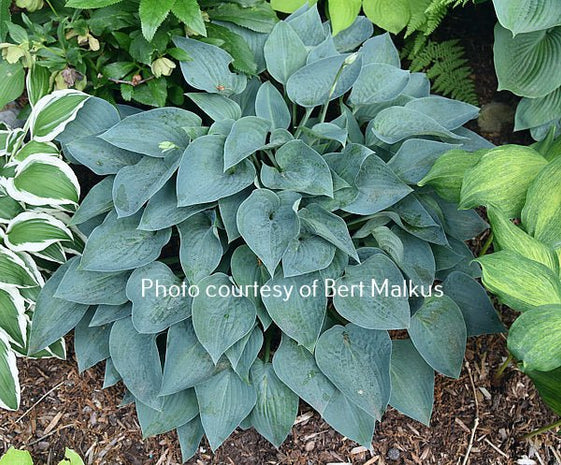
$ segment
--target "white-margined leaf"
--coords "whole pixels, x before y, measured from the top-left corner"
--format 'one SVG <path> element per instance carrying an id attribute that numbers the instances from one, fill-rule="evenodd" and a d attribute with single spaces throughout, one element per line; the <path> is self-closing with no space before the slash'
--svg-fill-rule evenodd
<path id="1" fill-rule="evenodd" d="M 28 318 L 25 313 L 26 309 L 26 305 L 24 299 L 15 287 L 4 285 L 0 285 L 0 333 L 4 333 L 7 337 L 9 342 L 16 344 L 23 349 L 27 343 L 27 328 L 29 323 Z"/>
<path id="2" fill-rule="evenodd" d="M 9 222 L 6 231 L 5 242 L 7 247 L 15 252 L 39 252 L 45 249 L 52 244 L 64 241 L 70 241 L 74 238 L 72 232 L 67 228 L 63 222 L 48 214 L 30 211 L 21 213 Z"/>
<path id="3" fill-rule="evenodd" d="M 19 407 L 20 401 L 20 386 L 18 377 L 19 373 L 16 363 L 16 357 L 14 353 L 11 349 L 9 341 L 4 334 L 0 331 L 0 408 L 16 411 Z"/>
<path id="4" fill-rule="evenodd" d="M 38 285 L 34 271 L 28 267 L 22 258 L 12 251 L 0 245 L 0 285 L 6 285 L 18 287 L 32 287 Z"/>

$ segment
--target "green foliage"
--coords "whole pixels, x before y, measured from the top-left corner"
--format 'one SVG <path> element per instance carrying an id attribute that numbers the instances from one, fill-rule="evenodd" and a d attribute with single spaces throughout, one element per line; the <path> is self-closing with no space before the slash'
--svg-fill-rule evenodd
<path id="1" fill-rule="evenodd" d="M 428 189 L 414 188 L 437 158 L 452 147 L 481 148 L 491 145 L 461 126 L 478 115 L 477 107 L 431 94 L 426 76 L 400 71 L 397 51 L 387 34 L 372 37 L 372 24 L 363 18 L 334 39 L 325 27 L 315 6 L 295 13 L 276 25 L 254 54 L 264 57 L 267 72 L 251 79 L 229 68 L 233 57 L 222 49 L 190 38 L 176 37 L 173 42 L 193 59 L 180 64 L 197 112 L 176 108 L 155 109 L 113 118 L 115 107 L 92 96 L 61 136 L 69 156 L 105 177 L 86 197 L 73 220 L 90 231 L 84 252 L 59 269 L 42 290 L 34 317 L 30 344 L 33 350 L 42 348 L 75 327 L 75 348 L 81 371 L 105 359 L 109 386 L 121 379 L 135 403 L 144 435 L 177 429 L 185 459 L 193 455 L 204 432 L 215 451 L 239 425 L 253 427 L 276 447 L 283 442 L 295 420 L 299 397 L 311 404 L 337 431 L 369 447 L 375 427 L 389 404 L 428 424 L 432 409 L 435 370 L 456 378 L 460 373 L 467 336 L 503 330 L 484 289 L 474 279 L 480 272 L 464 242 L 487 226 L 474 211 L 461 212 Z M 411 339 L 391 341 L 389 330 L 408 330 Z"/>
<path id="2" fill-rule="evenodd" d="M 559 135 L 561 127 L 561 107 L 559 103 L 561 96 L 561 80 L 557 71 L 557 65 L 561 59 L 561 49 L 559 37 L 561 37 L 561 16 L 558 3 L 554 0 L 535 2 L 528 0 L 493 0 L 499 21 L 495 29 L 495 67 L 499 82 L 499 90 L 509 90 L 519 96 L 523 97 L 517 109 L 515 121 L 515 130 L 530 129 L 535 140 L 542 140 L 552 126 Z"/>
<path id="3" fill-rule="evenodd" d="M 13 15 L 5 31 L 6 38 L 0 46 L 3 57 L 0 61 L 0 71 L 8 78 L 0 91 L 0 106 L 20 96 L 24 85 L 24 68 L 34 68 L 44 73 L 49 88 L 59 89 L 72 88 L 84 90 L 113 102 L 118 100 L 162 108 L 167 102 L 182 106 L 184 99 L 177 62 L 189 59 L 185 52 L 174 46 L 171 40 L 173 36 L 186 34 L 222 48 L 232 55 L 234 69 L 251 76 L 262 69 L 263 64 L 256 59 L 249 44 L 259 44 L 276 23 L 276 17 L 268 3 L 263 0 L 223 5 L 219 2 L 206 2 L 202 13 L 196 0 L 182 1 L 159 1 L 147 0 L 139 3 L 129 0 L 113 1 L 73 0 L 65 4 L 60 0 L 52 2 L 53 11 L 46 6 L 36 10 L 20 11 Z M 0 10 L 0 25 L 2 21 L 3 1 Z"/>
<path id="4" fill-rule="evenodd" d="M 29 79 L 29 94 L 38 98 L 23 129 L 0 131 L 0 255 L 0 407 L 15 410 L 19 407 L 20 397 L 16 356 L 28 354 L 29 348 L 30 319 L 34 311 L 36 298 L 45 280 L 59 264 L 64 263 L 68 254 L 75 254 L 81 251 L 84 237 L 77 229 L 69 227 L 70 216 L 77 207 L 80 190 L 75 174 L 62 158 L 58 148 L 52 143 L 87 100 L 88 96 L 75 90 L 58 91 L 44 96 L 34 86 L 34 81 Z M 28 355 L 36 358 L 51 357 L 65 358 L 64 340 L 52 340 L 46 350 L 32 351 Z"/>
<path id="5" fill-rule="evenodd" d="M 531 377 L 546 402 L 555 412 L 559 413 L 561 353 L 558 348 L 561 335 L 561 278 L 560 269 L 561 247 L 561 159 L 560 140 L 552 139 L 555 131 L 551 130 L 547 139 L 531 148 L 511 145 L 481 152 L 478 159 L 465 162 L 471 155 L 456 150 L 442 156 L 421 183 L 431 185 L 438 191 L 460 196 L 460 206 L 466 208 L 484 204 L 487 208 L 493 234 L 494 253 L 480 257 L 477 261 L 481 264 L 483 284 L 505 304 L 522 313 L 512 325 L 508 335 L 508 347 L 513 356 L 521 362 L 521 369 Z M 453 174 L 456 180 L 463 175 L 463 182 L 450 184 L 446 174 Z M 521 220 L 513 223 L 512 218 Z"/>
<path id="6" fill-rule="evenodd" d="M 18 450 L 12 447 L 0 458 L 0 465 L 33 465 L 33 461 L 31 456 L 28 451 Z M 65 449 L 65 458 L 58 463 L 58 465 L 84 465 L 84 463 L 77 453 L 67 448 Z"/>

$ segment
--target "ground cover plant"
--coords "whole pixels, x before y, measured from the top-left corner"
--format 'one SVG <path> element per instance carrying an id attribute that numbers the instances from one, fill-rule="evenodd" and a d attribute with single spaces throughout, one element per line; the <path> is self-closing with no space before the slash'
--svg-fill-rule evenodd
<path id="1" fill-rule="evenodd" d="M 264 0 L 232 3 L 206 1 L 202 3 L 202 12 L 195 0 L 171 2 L 148 1 L 138 2 L 128 0 L 116 1 L 75 0 L 66 2 L 62 1 L 17 1 L 10 16 L 11 0 L 0 0 L 0 46 L 3 58 L 0 62 L 0 71 L 6 78 L 0 91 L 0 106 L 18 98 L 24 90 L 25 70 L 31 68 L 46 81 L 46 85 L 56 89 L 71 88 L 79 89 L 112 101 L 130 101 L 159 108 L 167 103 L 181 106 L 184 98 L 181 88 L 181 74 L 176 68 L 179 60 L 188 60 L 188 56 L 170 42 L 173 36 L 186 34 L 225 49 L 234 57 L 233 67 L 240 72 L 253 76 L 258 70 L 251 48 L 252 43 L 260 44 L 277 20 L 275 13 Z"/>
<path id="2" fill-rule="evenodd" d="M 0 465 L 33 465 L 33 460 L 29 452 L 22 450 L 18 450 L 12 447 L 0 458 Z M 84 463 L 77 453 L 67 448 L 65 451 L 65 458 L 58 463 L 58 465 L 84 465 Z"/>
<path id="3" fill-rule="evenodd" d="M 75 115 L 88 96 L 77 91 L 60 91 L 41 97 L 41 88 L 30 78 L 28 90 L 32 108 L 30 116 L 23 129 L 6 129 L 0 131 L 0 220 L 0 407 L 13 410 L 19 408 L 20 394 L 16 356 L 27 355 L 34 357 L 66 357 L 64 339 L 53 340 L 41 350 L 28 352 L 28 339 L 30 331 L 30 321 L 39 292 L 45 281 L 57 266 L 66 261 L 67 256 L 81 252 L 83 244 L 79 231 L 68 226 L 72 212 L 76 209 L 80 193 L 80 188 L 75 174 L 63 159 L 58 148 L 52 141 Z"/>
<path id="4" fill-rule="evenodd" d="M 461 151 L 452 151 L 441 157 L 421 184 L 430 184 L 448 200 L 459 200 L 461 208 L 470 208 L 480 205 L 486 206 L 491 226 L 494 252 L 476 259 L 482 267 L 482 283 L 506 305 L 521 313 L 509 330 L 507 344 L 513 359 L 519 362 L 520 369 L 532 378 L 544 400 L 552 410 L 561 416 L 561 354 L 559 344 L 561 337 L 561 283 L 560 274 L 561 238 L 560 214 L 561 206 L 561 139 L 554 140 L 554 128 L 546 140 L 531 147 L 510 145 L 468 154 Z M 459 180 L 453 186 L 449 179 Z M 500 179 L 495 176 L 496 172 L 502 173 Z"/>
<path id="5" fill-rule="evenodd" d="M 371 443 L 375 425 L 389 404 L 420 422 L 430 422 L 435 371 L 454 378 L 460 375 L 467 337 L 504 330 L 485 292 L 475 279 L 481 272 L 464 242 L 488 227 L 473 210 L 458 212 L 455 204 L 438 197 L 432 189 L 416 187 L 440 155 L 454 147 L 474 151 L 491 145 L 461 125 L 478 116 L 477 107 L 432 95 L 426 76 L 401 70 L 398 53 L 387 34 L 373 36 L 372 23 L 360 19 L 334 38 L 315 7 L 305 8 L 276 24 L 266 41 L 254 51 L 268 73 L 251 79 L 230 69 L 233 57 L 217 46 L 178 36 L 173 42 L 193 59 L 180 63 L 193 109 L 167 108 L 140 111 L 91 97 L 58 139 L 68 157 L 104 177 L 84 199 L 73 220 L 89 236 L 83 254 L 66 262 L 43 287 L 33 320 L 30 351 L 39 350 L 75 328 L 75 348 L 80 371 L 105 360 L 105 386 L 122 381 L 127 389 L 125 402 L 134 402 L 145 437 L 177 429 L 185 460 L 194 454 L 204 433 L 215 451 L 237 427 L 253 427 L 276 447 L 283 442 L 294 423 L 300 398 L 310 404 L 337 431 L 367 447 Z M 326 296 L 327 286 L 358 286 L 363 282 L 364 294 Z M 253 285 L 294 291 L 277 296 L 250 292 Z M 155 296 L 156 281 L 169 292 Z M 389 291 L 378 293 L 372 279 Z M 211 296 L 220 287 L 228 296 Z"/>

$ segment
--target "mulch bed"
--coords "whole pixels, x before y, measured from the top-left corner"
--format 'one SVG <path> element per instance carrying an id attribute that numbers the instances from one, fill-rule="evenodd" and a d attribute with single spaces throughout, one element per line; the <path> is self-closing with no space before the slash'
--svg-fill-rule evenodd
<path id="1" fill-rule="evenodd" d="M 390 408 L 377 428 L 372 451 L 368 451 L 335 432 L 307 404 L 301 403 L 299 416 L 291 434 L 278 451 L 253 430 L 235 432 L 214 455 L 205 440 L 189 465 L 306 465 L 327 464 L 396 465 L 400 464 L 477 465 L 561 465 L 561 433 L 551 431 L 529 439 L 522 436 L 559 419 L 545 407 L 528 378 L 510 366 L 499 381 L 493 377 L 506 357 L 506 346 L 503 334 L 469 339 L 463 371 L 459 381 L 437 375 L 434 410 L 430 429 L 410 419 Z M 63 456 L 65 446 L 74 449 L 85 458 L 85 464 L 169 465 L 182 463 L 176 433 L 143 440 L 133 406 L 118 407 L 122 394 L 121 385 L 103 391 L 103 366 L 98 366 L 80 375 L 71 353 L 68 361 L 18 360 L 23 388 L 21 410 L 12 414 L 0 410 L 0 455 L 10 446 L 29 449 L 38 464 L 55 465 Z M 514 106 L 517 100 L 508 93 L 497 93 L 492 61 L 492 6 L 488 4 L 457 11 L 438 31 L 442 38 L 461 37 L 471 62 L 482 105 L 496 100 Z M 511 125 L 501 133 L 483 134 L 495 143 L 529 143 L 527 133 L 511 135 Z M 513 315 L 506 311 L 506 319 L 511 320 Z"/>

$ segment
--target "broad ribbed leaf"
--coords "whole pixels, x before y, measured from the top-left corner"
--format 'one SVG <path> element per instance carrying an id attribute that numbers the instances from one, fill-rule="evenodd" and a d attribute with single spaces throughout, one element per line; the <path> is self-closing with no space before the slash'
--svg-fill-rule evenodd
<path id="1" fill-rule="evenodd" d="M 477 259 L 483 270 L 482 281 L 487 289 L 498 296 L 503 303 L 516 310 L 522 312 L 544 305 L 561 303 L 561 282 L 556 274 L 542 264 L 526 258 L 514 252 L 505 250 L 481 257 Z"/>
<path id="2" fill-rule="evenodd" d="M 434 371 L 424 360 L 415 348 L 410 339 L 392 340 L 392 350 L 390 371 L 392 384 L 392 392 L 390 400 L 390 405 L 406 415 L 428 426 L 430 422 L 434 399 L 434 381 L 435 375 Z"/>
<path id="3" fill-rule="evenodd" d="M 118 219 L 115 211 L 111 211 L 107 216 L 102 224 L 96 228 L 90 235 L 81 260 L 81 268 L 86 271 L 100 271 L 109 272 L 135 269 L 150 263 L 160 256 L 162 248 L 170 241 L 171 229 L 154 232 L 150 231 L 142 231 L 137 229 L 140 219 L 140 213 L 124 218 Z"/>
<path id="4" fill-rule="evenodd" d="M 461 371 L 464 356 L 467 337 L 466 326 L 460 309 L 452 299 L 446 296 L 436 296 L 425 299 L 420 309 L 415 312 L 411 319 L 411 325 L 408 332 L 415 347 L 429 365 L 437 371 L 447 376 L 458 378 Z"/>
<path id="5" fill-rule="evenodd" d="M 177 192 L 178 206 L 183 207 L 212 202 L 232 195 L 252 184 L 255 176 L 255 169 L 251 161 L 245 160 L 224 172 L 224 137 L 216 135 L 207 135 L 199 138 L 192 142 L 184 153 L 178 173 Z"/>
<path id="6" fill-rule="evenodd" d="M 109 357 L 109 338 L 111 327 L 110 325 L 95 327 L 89 326 L 91 320 L 94 315 L 95 310 L 91 308 L 76 327 L 74 333 L 74 348 L 78 365 L 79 371 L 82 372 L 90 368 Z"/>
<path id="7" fill-rule="evenodd" d="M 74 238 L 72 232 L 67 228 L 63 222 L 46 213 L 40 213 L 31 211 L 27 211 L 19 214 L 8 223 L 4 240 L 7 247 L 15 252 L 39 252 L 44 250 L 51 245 L 65 241 L 70 241 Z"/>
<path id="8" fill-rule="evenodd" d="M 546 96 L 561 86 L 561 74 L 557 72 L 559 62 L 561 58 L 561 27 L 546 29 L 518 35 L 513 37 L 512 32 L 497 24 L 495 28 L 495 38 L 494 55 L 495 67 L 499 83 L 499 90 L 509 90 L 519 96 L 536 98 Z"/>
<path id="9" fill-rule="evenodd" d="M 337 325 L 324 332 L 318 341 L 315 355 L 317 364 L 321 370 L 340 391 L 354 403 L 371 416 L 377 418 L 381 417 L 389 401 L 391 389 L 390 382 L 390 369 L 391 341 L 386 331 L 369 330 L 350 324 L 344 327 Z"/>
<path id="10" fill-rule="evenodd" d="M 299 398 L 276 375 L 272 364 L 257 360 L 251 370 L 251 379 L 257 395 L 256 404 L 250 416 L 252 426 L 263 436 L 276 447 L 280 446 L 288 435 L 296 419 L 298 411 Z"/>
<path id="11" fill-rule="evenodd" d="M 204 436 L 204 432 L 199 415 L 186 424 L 178 428 L 177 429 L 177 435 L 179 439 L 183 463 L 184 462 L 188 461 L 197 451 L 202 438 Z"/>
<path id="12" fill-rule="evenodd" d="M 405 105 L 406 108 L 418 111 L 430 117 L 449 130 L 454 130 L 460 127 L 469 121 L 478 117 L 479 110 L 476 106 L 463 102 L 439 96 L 430 96 L 412 100 Z"/>
<path id="13" fill-rule="evenodd" d="M 231 369 L 223 371 L 207 381 L 195 387 L 200 410 L 201 421 L 207 438 L 213 451 L 217 449 L 251 411 L 256 403 L 257 397 L 254 387 L 243 382 Z"/>
<path id="14" fill-rule="evenodd" d="M 514 131 L 518 131 L 533 128 L 551 123 L 552 121 L 557 120 L 561 117 L 561 87 L 544 97 L 536 98 L 523 98 L 520 102 L 516 110 L 515 125 Z"/>
<path id="15" fill-rule="evenodd" d="M 238 120 L 241 116 L 241 109 L 236 102 L 224 96 L 216 94 L 208 94 L 200 92 L 198 93 L 190 93 L 184 94 L 189 98 L 214 121 L 220 121 L 226 119 Z"/>
<path id="16" fill-rule="evenodd" d="M 224 171 L 228 170 L 236 165 L 254 153 L 266 144 L 266 138 L 271 126 L 271 122 L 261 118 L 252 116 L 248 116 L 238 120 L 234 123 L 230 132 L 226 139 L 224 146 Z"/>
<path id="17" fill-rule="evenodd" d="M 331 0 L 328 4 L 331 21 L 332 32 L 335 36 L 352 25 L 361 10 L 362 0 Z"/>
<path id="18" fill-rule="evenodd" d="M 397 67 L 391 65 L 380 63 L 373 63 L 363 66 L 362 72 L 353 87 L 350 97 L 350 102 L 354 105 L 365 105 L 388 101 L 398 97 L 408 84 L 410 73 Z"/>
<path id="19" fill-rule="evenodd" d="M 407 0 L 363 0 L 363 6 L 364 12 L 369 19 L 377 26 L 394 34 L 397 34 L 408 24 L 411 14 L 409 3 Z"/>
<path id="20" fill-rule="evenodd" d="M 216 363 L 222 354 L 237 341 L 249 333 L 253 327 L 256 315 L 255 307 L 251 300 L 239 295 L 239 288 L 237 297 L 233 295 L 237 287 L 225 274 L 217 273 L 202 280 L 199 284 L 200 294 L 193 299 L 192 312 L 193 325 L 197 337 Z M 230 293 L 223 298 L 219 293 L 223 289 Z"/>
<path id="21" fill-rule="evenodd" d="M 261 85 L 256 95 L 255 110 L 257 116 L 272 123 L 272 129 L 288 129 L 291 123 L 291 115 L 283 96 L 270 82 L 266 82 Z"/>
<path id="22" fill-rule="evenodd" d="M 526 312 L 519 316 L 511 326 L 507 342 L 509 350 L 516 359 L 523 361 L 525 369 L 544 371 L 549 371 L 561 367 L 561 346 L 558 342 L 561 335 L 561 304 L 540 307 Z"/>
<path id="23" fill-rule="evenodd" d="M 501 25 L 516 34 L 543 30 L 554 26 L 561 25 L 561 11 L 556 0 L 541 0 L 537 1 L 519 0 L 493 0 L 493 2 L 497 16 Z"/>
<path id="24" fill-rule="evenodd" d="M 526 197 L 526 193 L 530 184 L 547 162 L 541 155 L 531 148 L 513 145 L 506 145 L 489 151 L 482 156 L 480 161 L 472 168 L 466 171 L 460 194 L 461 199 L 459 207 L 464 209 L 476 207 L 482 205 L 487 207 L 492 206 L 499 208 L 509 217 L 519 217 Z M 502 173 L 498 178 L 495 173 Z"/>
<path id="25" fill-rule="evenodd" d="M 264 53 L 267 69 L 273 78 L 282 84 L 286 84 L 291 75 L 305 65 L 308 53 L 304 44 L 296 32 L 288 22 L 281 21 L 275 25 L 264 46 Z"/>
<path id="26" fill-rule="evenodd" d="M 70 225 L 79 225 L 100 215 L 108 213 L 113 207 L 112 191 L 114 178 L 113 176 L 107 176 L 97 184 L 90 189 L 87 195 L 83 198 L 77 211 L 75 212 L 70 221 Z"/>

